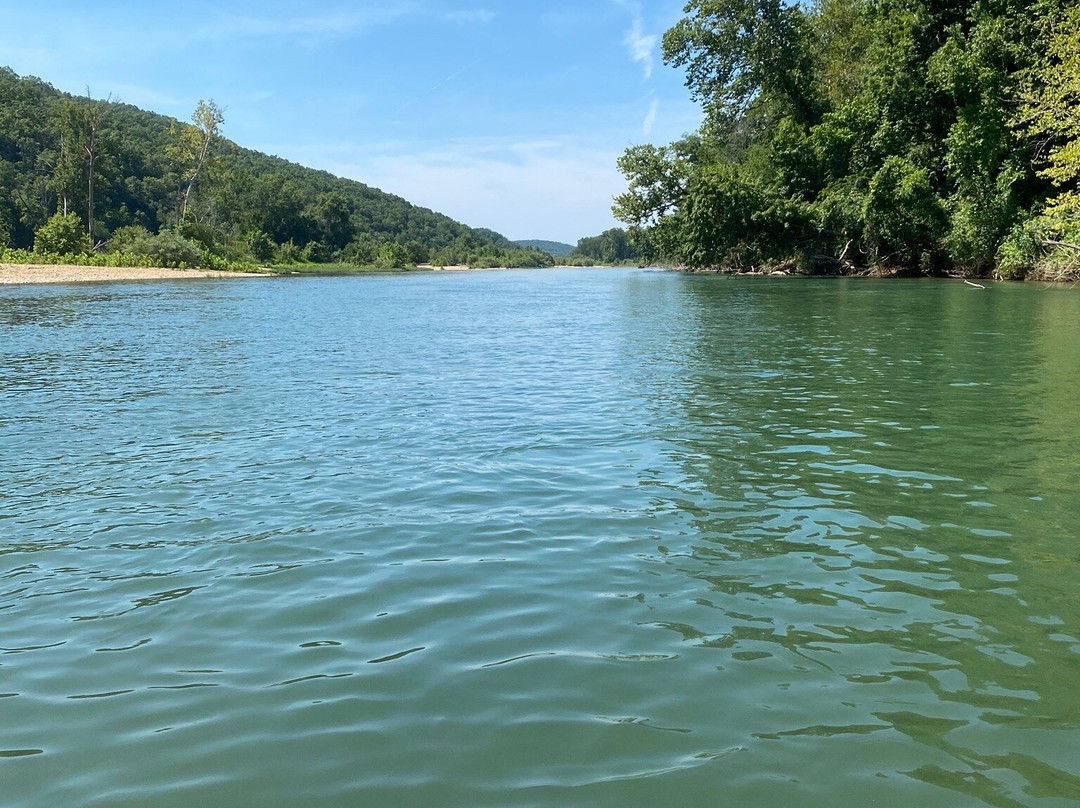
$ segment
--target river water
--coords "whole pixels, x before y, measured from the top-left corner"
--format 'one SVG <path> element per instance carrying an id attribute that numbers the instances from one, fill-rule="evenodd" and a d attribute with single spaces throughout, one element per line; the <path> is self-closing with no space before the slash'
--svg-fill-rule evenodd
<path id="1" fill-rule="evenodd" d="M 11 287 L 0 290 L 0 805 L 23 806 L 943 806 L 1076 806 L 1080 796 L 1080 295 L 1073 290 L 934 282 L 711 278 L 632 270 L 555 270 L 377 277 Z"/>

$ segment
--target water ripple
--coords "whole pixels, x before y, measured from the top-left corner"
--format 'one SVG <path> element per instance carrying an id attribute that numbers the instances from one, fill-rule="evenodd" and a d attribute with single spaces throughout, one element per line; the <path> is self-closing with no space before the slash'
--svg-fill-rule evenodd
<path id="1" fill-rule="evenodd" d="M 0 615 L 0 717 L 5 805 L 588 805 L 737 805 L 1064 806 L 1080 800 L 1080 610 L 1074 583 L 1080 429 L 1072 415 L 1080 377 L 1080 303 L 1075 295 L 1004 286 L 973 298 L 947 284 L 761 283 L 632 271 L 563 271 L 225 283 L 0 289 Z"/>

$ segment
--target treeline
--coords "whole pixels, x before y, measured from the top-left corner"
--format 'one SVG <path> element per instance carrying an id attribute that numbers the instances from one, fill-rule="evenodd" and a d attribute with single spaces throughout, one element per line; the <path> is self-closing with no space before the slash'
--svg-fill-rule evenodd
<path id="1" fill-rule="evenodd" d="M 919 274 L 959 273 L 1005 277 L 1063 277 L 1080 274 L 1080 11 L 1074 0 L 819 0 L 811 4 L 769 0 L 690 0 L 685 17 L 662 39 L 665 63 L 685 69 L 688 89 L 706 113 L 700 130 L 668 146 L 631 147 L 619 162 L 630 189 L 616 200 L 615 215 L 630 226 L 631 239 L 647 259 L 664 259 L 693 268 L 755 269 L 784 264 L 812 272 L 848 272 L 870 267 Z"/>
<path id="2" fill-rule="evenodd" d="M 529 266 L 550 265 L 553 259 L 543 251 L 521 249 L 494 231 L 472 228 L 369 186 L 237 146 L 221 135 L 225 116 L 213 102 L 200 102 L 189 125 L 121 103 L 61 93 L 43 81 L 0 67 L 0 246 L 10 253 L 52 253 L 58 245 L 87 250 L 87 259 L 108 264 L 118 253 L 147 256 L 167 265 L 295 264 L 300 262 L 395 266 L 420 263 Z M 87 241 L 68 242 L 55 237 L 72 230 L 71 221 L 79 222 Z M 41 244 L 36 244 L 40 231 L 56 217 Z"/>
<path id="3" fill-rule="evenodd" d="M 640 257 L 626 230 L 621 228 L 611 228 L 597 236 L 581 238 L 569 257 L 569 264 L 574 265 L 608 265 L 633 264 L 638 262 Z"/>

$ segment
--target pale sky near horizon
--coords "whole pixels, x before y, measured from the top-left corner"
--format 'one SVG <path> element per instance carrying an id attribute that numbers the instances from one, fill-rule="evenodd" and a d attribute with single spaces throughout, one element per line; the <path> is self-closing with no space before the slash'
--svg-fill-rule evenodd
<path id="1" fill-rule="evenodd" d="M 627 147 L 644 142 L 666 143 L 699 126 L 701 113 L 690 101 L 680 73 L 661 64 L 660 36 L 681 17 L 684 0 L 402 0 L 398 2 L 328 0 L 312 3 L 222 0 L 218 2 L 71 0 L 33 4 L 0 0 L 6 32 L 0 40 L 0 62 L 22 75 L 35 75 L 62 90 L 115 99 L 187 120 L 199 99 L 214 98 L 226 111 L 225 135 L 239 144 L 373 185 L 476 227 L 489 227 L 513 239 L 537 238 L 573 242 L 615 225 L 610 200 L 626 186 L 614 163 Z"/>

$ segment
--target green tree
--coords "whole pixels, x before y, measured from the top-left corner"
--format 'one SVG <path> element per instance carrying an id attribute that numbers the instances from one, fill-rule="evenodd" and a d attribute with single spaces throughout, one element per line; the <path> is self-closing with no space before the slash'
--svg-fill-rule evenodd
<path id="1" fill-rule="evenodd" d="M 179 216 L 179 225 L 184 224 L 191 201 L 192 194 L 211 157 L 211 148 L 215 141 L 219 138 L 224 121 L 224 113 L 211 98 L 211 101 L 200 100 L 192 117 L 192 125 L 181 127 L 177 133 L 177 141 L 172 150 L 173 159 L 179 164 L 184 185 Z"/>
<path id="2" fill-rule="evenodd" d="M 1023 98 L 1020 120 L 1046 148 L 1046 164 L 1040 173 L 1054 183 L 1058 193 L 1049 203 L 1048 213 L 1076 221 L 1080 216 L 1080 79 L 1080 6 L 1074 5 L 1044 20 L 1044 32 L 1048 45 L 1045 56 L 1030 73 L 1030 82 Z"/>
<path id="3" fill-rule="evenodd" d="M 1080 104 L 1076 65 L 1080 57 L 1080 14 L 1068 0 L 818 0 L 809 4 L 778 0 L 690 0 L 685 17 L 664 36 L 665 61 L 686 70 L 688 88 L 707 113 L 700 131 L 669 146 L 634 146 L 618 161 L 629 185 L 612 210 L 629 228 L 630 241 L 648 258 L 662 257 L 691 266 L 750 265 L 794 259 L 804 266 L 848 269 L 862 261 L 931 272 L 955 269 L 989 273 L 1008 235 L 1041 209 L 1055 182 L 1058 192 L 1047 210 L 1060 221 L 1080 194 L 1080 128 L 1075 112 Z M 1028 129 L 1011 126 L 1025 75 L 1031 77 L 1020 117 Z M 1034 154 L 1049 155 L 1041 177 L 1031 168 Z"/>
<path id="4" fill-rule="evenodd" d="M 940 251 L 942 237 L 947 224 L 945 209 L 932 190 L 928 173 L 903 158 L 889 157 L 871 181 L 863 212 L 869 243 L 874 251 L 876 259 L 888 263 L 898 263 L 910 268 L 928 268 L 934 254 Z"/>
<path id="5" fill-rule="evenodd" d="M 709 111 L 722 116 L 738 116 L 760 97 L 782 102 L 803 123 L 816 119 L 820 107 L 815 86 L 813 66 L 808 49 L 810 32 L 806 16 L 799 4 L 789 4 L 779 0 L 691 0 L 684 9 L 688 15 L 663 36 L 664 60 L 675 67 L 686 67 L 687 83 L 694 98 L 703 101 Z"/>
<path id="6" fill-rule="evenodd" d="M 248 234 L 247 241 L 248 250 L 256 262 L 265 263 L 271 261 L 274 257 L 277 245 L 262 230 L 256 230 Z"/>
<path id="7" fill-rule="evenodd" d="M 638 253 L 631 243 L 627 231 L 621 228 L 611 228 L 597 236 L 580 239 L 572 254 L 574 256 L 580 256 L 602 264 L 616 264 L 638 258 Z"/>
<path id="8" fill-rule="evenodd" d="M 375 266 L 386 269 L 397 268 L 407 268 L 410 264 L 408 251 L 404 246 L 396 243 L 390 243 L 383 245 L 375 259 Z"/>
<path id="9" fill-rule="evenodd" d="M 348 202 L 342 194 L 335 192 L 318 194 L 313 204 L 305 208 L 305 215 L 312 223 L 320 238 L 334 250 L 342 249 L 351 240 L 353 233 Z"/>
<path id="10" fill-rule="evenodd" d="M 93 247 L 77 213 L 62 214 L 57 212 L 36 232 L 34 249 L 36 253 L 58 255 L 77 255 L 89 253 Z"/>

